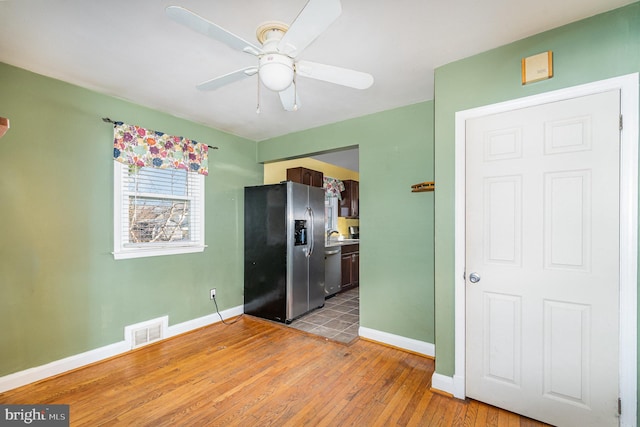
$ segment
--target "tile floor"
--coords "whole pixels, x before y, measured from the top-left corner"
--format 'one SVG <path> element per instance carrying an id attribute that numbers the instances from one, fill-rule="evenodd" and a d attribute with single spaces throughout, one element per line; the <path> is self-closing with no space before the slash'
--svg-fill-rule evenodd
<path id="1" fill-rule="evenodd" d="M 325 306 L 309 313 L 293 321 L 289 326 L 306 332 L 326 337 L 332 340 L 344 343 L 349 343 L 353 341 L 358 337 L 359 321 L 359 287 L 339 294 L 325 300 Z"/>

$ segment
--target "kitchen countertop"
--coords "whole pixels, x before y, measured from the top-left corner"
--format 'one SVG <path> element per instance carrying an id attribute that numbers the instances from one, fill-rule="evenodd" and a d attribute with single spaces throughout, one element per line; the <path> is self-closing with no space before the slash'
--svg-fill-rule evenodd
<path id="1" fill-rule="evenodd" d="M 341 246 L 351 244 L 359 244 L 359 239 L 351 239 L 333 240 L 333 239 L 325 243 L 325 247 L 330 247 Z"/>

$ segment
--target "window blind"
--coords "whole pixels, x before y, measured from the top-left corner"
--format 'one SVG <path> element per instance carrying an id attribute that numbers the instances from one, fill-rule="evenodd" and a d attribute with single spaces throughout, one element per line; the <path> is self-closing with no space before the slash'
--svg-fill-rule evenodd
<path id="1" fill-rule="evenodd" d="M 161 169 L 150 167 L 140 167 L 121 165 L 120 170 L 121 190 L 120 228 L 119 232 L 122 248 L 146 248 L 176 246 L 203 245 L 203 175 L 180 169 Z"/>

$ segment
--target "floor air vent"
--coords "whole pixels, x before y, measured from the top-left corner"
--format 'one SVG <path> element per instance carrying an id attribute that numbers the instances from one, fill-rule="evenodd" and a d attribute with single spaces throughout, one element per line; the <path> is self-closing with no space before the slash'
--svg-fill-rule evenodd
<path id="1" fill-rule="evenodd" d="M 168 317 L 166 316 L 155 319 L 133 325 L 125 326 L 125 341 L 129 342 L 129 347 L 133 349 L 164 339 L 165 331 L 168 325 Z"/>

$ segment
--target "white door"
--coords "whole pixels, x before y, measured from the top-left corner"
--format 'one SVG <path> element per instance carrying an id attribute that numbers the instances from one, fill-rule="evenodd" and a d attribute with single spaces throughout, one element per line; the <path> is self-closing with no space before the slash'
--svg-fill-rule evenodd
<path id="1" fill-rule="evenodd" d="M 619 143 L 620 94 L 618 90 L 466 120 L 466 393 L 469 397 L 558 426 L 617 426 L 618 395 L 619 301 Z"/>

